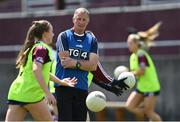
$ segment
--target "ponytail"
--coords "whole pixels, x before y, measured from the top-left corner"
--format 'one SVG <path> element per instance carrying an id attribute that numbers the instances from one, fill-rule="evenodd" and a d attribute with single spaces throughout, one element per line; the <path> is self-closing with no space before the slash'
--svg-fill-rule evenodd
<path id="1" fill-rule="evenodd" d="M 49 31 L 50 25 L 51 24 L 47 21 L 45 20 L 41 20 L 39 21 L 33 21 L 32 25 L 28 30 L 24 44 L 17 57 L 16 62 L 16 68 L 20 68 L 21 66 L 25 66 L 26 62 L 27 62 L 27 58 L 30 51 L 35 43 L 35 38 L 40 39 L 42 39 L 43 33 Z"/>

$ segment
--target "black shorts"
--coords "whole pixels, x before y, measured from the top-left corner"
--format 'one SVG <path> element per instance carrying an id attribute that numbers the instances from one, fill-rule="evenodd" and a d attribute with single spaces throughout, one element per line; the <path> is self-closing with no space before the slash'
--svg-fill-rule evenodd
<path id="1" fill-rule="evenodd" d="M 55 91 L 57 99 L 58 115 L 59 118 L 57 119 L 60 121 L 86 121 L 87 113 L 86 100 L 87 94 L 88 96 L 88 91 L 75 88 L 71 87 L 60 86 L 56 88 Z"/>
<path id="2" fill-rule="evenodd" d="M 152 96 L 158 96 L 160 93 L 160 91 L 150 92 L 141 92 L 140 90 L 136 89 L 135 91 L 140 94 L 141 94 L 145 97 Z"/>
<path id="3" fill-rule="evenodd" d="M 25 105 L 37 103 L 43 100 L 45 98 L 43 97 L 40 101 L 34 102 L 24 102 L 13 100 L 7 100 L 7 104 L 10 105 L 18 105 L 23 107 Z"/>

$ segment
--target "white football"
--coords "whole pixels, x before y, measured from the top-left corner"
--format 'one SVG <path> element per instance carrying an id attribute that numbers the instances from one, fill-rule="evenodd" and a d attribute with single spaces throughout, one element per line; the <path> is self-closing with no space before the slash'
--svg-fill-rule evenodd
<path id="1" fill-rule="evenodd" d="M 103 110 L 106 106 L 106 98 L 105 94 L 100 91 L 94 91 L 90 93 L 89 94 L 86 99 L 86 105 L 89 110 L 93 112 L 98 112 Z"/>
<path id="2" fill-rule="evenodd" d="M 129 72 L 123 72 L 119 75 L 118 80 L 119 80 L 123 78 L 127 78 L 126 77 L 128 78 L 123 81 L 127 84 L 126 85 L 130 86 L 129 87 L 129 89 L 131 89 L 135 86 L 136 82 L 136 79 L 133 73 Z"/>
<path id="3" fill-rule="evenodd" d="M 123 72 L 128 72 L 130 70 L 125 66 L 119 66 L 115 68 L 114 73 L 114 78 L 117 79 L 118 79 L 119 75 Z"/>

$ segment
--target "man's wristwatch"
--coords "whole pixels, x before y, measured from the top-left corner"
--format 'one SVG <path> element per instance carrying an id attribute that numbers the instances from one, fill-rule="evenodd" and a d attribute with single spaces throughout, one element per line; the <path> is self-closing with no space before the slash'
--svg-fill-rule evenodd
<path id="1" fill-rule="evenodd" d="M 76 66 L 77 69 L 80 69 L 81 65 L 79 61 L 77 61 Z"/>

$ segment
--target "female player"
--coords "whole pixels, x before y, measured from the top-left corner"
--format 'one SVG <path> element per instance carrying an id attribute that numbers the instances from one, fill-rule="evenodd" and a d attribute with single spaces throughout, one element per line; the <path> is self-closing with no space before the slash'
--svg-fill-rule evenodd
<path id="1" fill-rule="evenodd" d="M 47 103 L 50 104 L 56 104 L 56 100 L 53 95 L 52 95 L 48 89 L 47 85 L 49 81 L 50 80 L 62 85 L 67 86 L 73 87 L 76 83 L 76 79 L 74 78 L 71 79 L 67 78 L 60 80 L 56 77 L 51 74 L 50 75 L 50 71 L 52 63 L 52 51 L 50 47 L 48 46 L 51 42 L 52 44 L 53 32 L 53 28 L 51 24 L 47 21 L 45 20 L 42 20 L 38 21 L 34 21 L 28 31 L 27 34 L 24 45 L 19 54 L 17 58 L 16 64 L 17 68 L 20 68 L 19 73 L 17 77 L 12 84 L 9 91 L 8 98 L 8 104 L 9 104 L 6 117 L 6 121 L 20 121 L 24 120 L 26 113 L 29 112 L 36 121 L 52 121 L 52 118 L 48 108 Z"/>
<path id="2" fill-rule="evenodd" d="M 157 99 L 158 94 L 159 96 L 160 90 L 160 85 L 154 64 L 150 56 L 144 48 L 142 48 L 142 43 L 143 45 L 143 47 L 147 45 L 143 42 L 138 34 L 130 34 L 127 39 L 128 47 L 131 53 L 132 53 L 130 57 L 130 69 L 132 73 L 136 76 L 137 80 L 137 85 L 136 90 L 131 93 L 126 103 L 127 109 L 135 114 L 140 117 L 141 116 L 142 118 L 144 114 L 148 119 L 149 119 L 152 121 L 161 121 L 161 118 L 154 110 Z M 143 107 L 139 107 L 139 106 L 143 101 Z M 148 49 L 150 48 L 145 48 Z"/>

